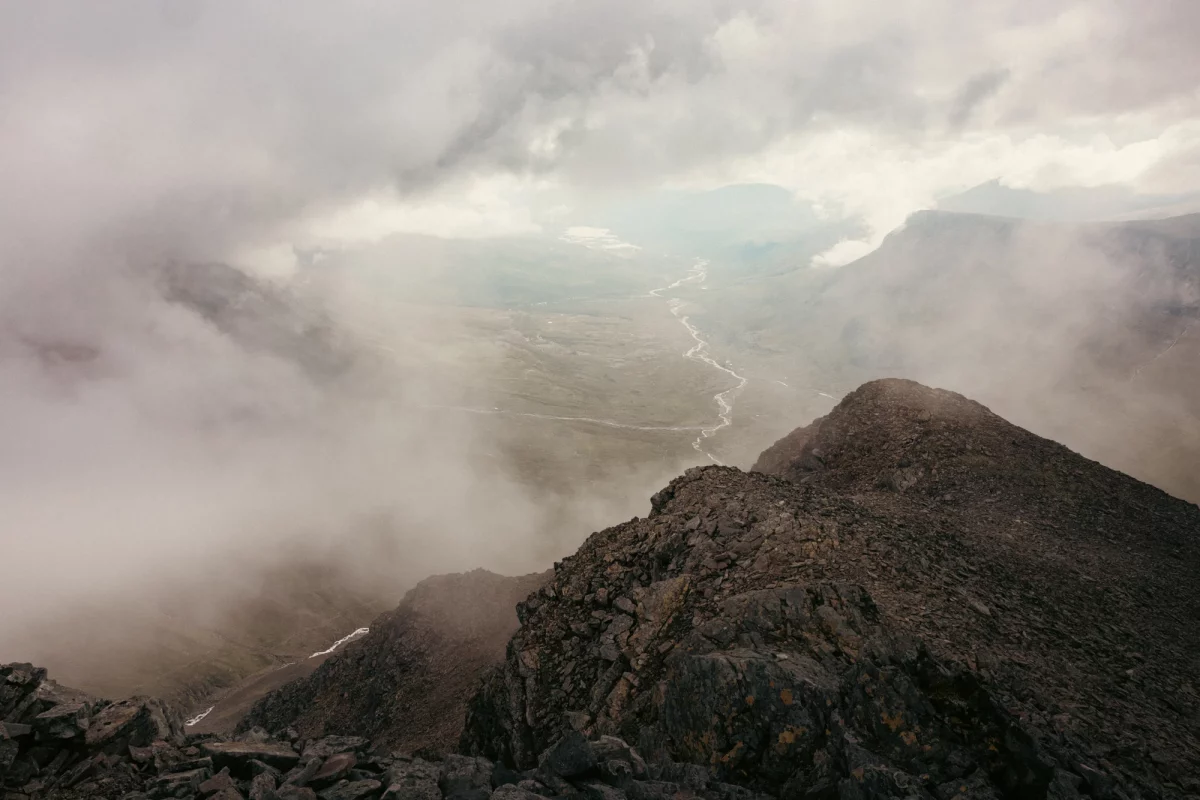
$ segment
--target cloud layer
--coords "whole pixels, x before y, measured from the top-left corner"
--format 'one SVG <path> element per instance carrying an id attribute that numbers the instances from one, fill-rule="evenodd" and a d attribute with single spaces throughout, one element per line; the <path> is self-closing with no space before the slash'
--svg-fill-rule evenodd
<path id="1" fill-rule="evenodd" d="M 1173 182 L 1171 165 L 1195 163 L 1200 10 L 1183 3 L 1001 1 L 980 9 L 942 0 L 892 3 L 772 0 L 572 3 L 526 0 L 500 4 L 465 0 L 437 6 L 352 0 L 332 8 L 321 2 L 120 2 L 103 5 L 53 1 L 0 6 L 0 166 L 9 200 L 0 209 L 0 233 L 27 251 L 99 241 L 123 251 L 213 256 L 251 241 L 304 237 L 311 218 L 351 212 L 372 196 L 398 203 L 441 189 L 452 197 L 473 181 L 507 176 L 575 206 L 596 194 L 674 183 L 711 185 L 750 178 L 782 183 L 817 201 L 887 221 L 938 191 L 996 177 L 1032 187 L 1126 181 L 1162 189 Z M 853 183 L 868 181 L 880 202 L 869 203 Z"/>

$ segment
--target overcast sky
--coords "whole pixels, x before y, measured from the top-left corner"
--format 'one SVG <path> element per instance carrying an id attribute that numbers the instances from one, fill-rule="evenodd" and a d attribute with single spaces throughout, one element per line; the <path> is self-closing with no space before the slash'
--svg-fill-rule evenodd
<path id="1" fill-rule="evenodd" d="M 319 238 L 370 238 L 395 228 L 458 235 L 521 233 L 589 223 L 583 210 L 599 199 L 666 186 L 708 187 L 747 180 L 780 183 L 833 215 L 862 214 L 880 235 L 940 194 L 998 177 L 1011 185 L 1044 188 L 1119 183 L 1147 192 L 1187 191 L 1200 186 L 1200 5 L 1190 0 L 994 0 L 990 2 L 814 0 L 452 0 L 436 3 L 395 0 L 116 0 L 106 3 L 3 0 L 0 11 L 0 229 L 7 251 L 49 257 L 84 246 L 199 256 L 283 252 L 279 245 Z"/>

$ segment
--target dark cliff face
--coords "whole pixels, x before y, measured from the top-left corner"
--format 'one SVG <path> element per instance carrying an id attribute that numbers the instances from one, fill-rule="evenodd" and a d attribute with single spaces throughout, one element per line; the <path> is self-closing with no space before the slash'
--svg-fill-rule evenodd
<path id="1" fill-rule="evenodd" d="M 1008 423 L 967 398 L 904 381 L 876 381 L 859 388 L 813 428 L 792 435 L 759 462 L 778 476 L 712 467 L 691 470 L 654 498 L 652 515 L 594 534 L 519 611 L 522 621 L 503 664 L 489 673 L 470 705 L 462 743 L 465 750 L 529 766 L 555 739 L 573 727 L 590 735 L 617 734 L 639 744 L 645 756 L 705 764 L 724 779 L 801 796 L 1119 796 L 1173 796 L 1200 789 L 1197 670 L 1200 659 L 1200 592 L 1192 576 L 1200 565 L 1200 510 Z"/>
<path id="2" fill-rule="evenodd" d="M 467 700 L 481 672 L 502 660 L 506 641 L 517 628 L 516 603 L 541 586 L 548 574 L 508 577 L 478 570 L 469 573 L 431 577 L 414 587 L 395 610 L 379 616 L 370 626 L 370 632 L 327 660 L 309 676 L 293 682 L 262 698 L 238 725 L 241 732 L 258 725 L 273 731 L 291 727 L 305 737 L 339 734 L 369 737 L 377 747 L 414 751 L 428 749 L 451 751 L 459 738 Z"/>

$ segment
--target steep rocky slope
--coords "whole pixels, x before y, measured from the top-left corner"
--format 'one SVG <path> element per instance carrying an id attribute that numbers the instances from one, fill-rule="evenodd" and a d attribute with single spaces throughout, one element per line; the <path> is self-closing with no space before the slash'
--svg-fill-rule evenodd
<path id="1" fill-rule="evenodd" d="M 1200 792 L 1200 700 L 1195 682 L 1200 664 L 1200 592 L 1193 577 L 1200 564 L 1200 510 L 1012 425 L 964 397 L 902 381 L 877 381 L 851 394 L 813 429 L 793 435 L 762 460 L 781 476 L 712 467 L 691 470 L 653 498 L 653 514 L 598 533 L 556 567 L 554 579 L 518 608 L 523 624 L 471 703 L 462 743 L 466 750 L 528 766 L 562 733 L 617 734 L 637 742 L 646 757 L 708 764 L 719 777 L 801 797 L 1044 797 L 1165 797 Z"/>
<path id="2" fill-rule="evenodd" d="M 1152 799 L 1200 797 L 1200 586 L 1200 509 L 1012 425 L 964 396 L 890 379 L 863 385 L 823 418 L 775 443 L 750 473 L 720 466 L 691 469 L 652 498 L 652 513 L 597 533 L 549 574 L 504 578 L 483 571 L 425 580 L 364 636 L 310 675 L 262 699 L 233 740 L 184 735 L 169 708 L 143 697 L 114 704 L 62 689 L 29 664 L 0 666 L 0 778 L 10 798 L 216 798 L 224 800 L 529 800 L 571 797 L 592 800 L 753 800 L 766 794 L 786 800 Z"/>
<path id="3" fill-rule="evenodd" d="M 653 800 L 682 795 L 710 800 L 756 800 L 752 794 L 737 786 L 700 779 L 701 775 L 671 764 L 648 764 L 625 743 L 607 736 L 591 742 L 576 734 L 555 743 L 536 770 L 516 771 L 481 758 L 433 753 L 427 758 L 405 754 L 372 752 L 367 737 L 341 736 L 302 739 L 292 730 L 274 738 L 258 727 L 232 740 L 206 735 L 183 735 L 176 718 L 157 701 L 141 697 L 113 703 L 70 691 L 47 679 L 45 670 L 24 663 L 0 664 L 0 714 L 23 721 L 0 723 L 0 790 L 6 800 L 53 798 L 60 800 L 203 798 L 210 800 L 475 800 L 535 800 L 542 795 Z"/>
<path id="4" fill-rule="evenodd" d="M 467 698 L 482 671 L 500 661 L 507 641 L 518 625 L 514 605 L 548 579 L 547 573 L 508 578 L 479 569 L 465 574 L 430 577 L 413 588 L 395 610 L 382 615 L 372 623 L 368 634 L 325 662 L 309 676 L 289 684 L 261 699 L 237 726 L 242 732 L 258 725 L 273 731 L 293 726 L 304 737 L 346 733 L 370 737 L 376 746 L 411 751 L 452 749 L 460 735 Z"/>

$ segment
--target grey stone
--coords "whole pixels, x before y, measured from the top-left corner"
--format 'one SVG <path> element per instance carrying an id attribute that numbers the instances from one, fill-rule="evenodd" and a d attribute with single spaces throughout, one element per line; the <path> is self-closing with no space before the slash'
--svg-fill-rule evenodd
<path id="1" fill-rule="evenodd" d="M 31 734 L 33 730 L 31 725 L 7 722 L 0 722 L 0 739 L 9 738 L 16 738 Z"/>
<path id="2" fill-rule="evenodd" d="M 626 794 L 617 788 L 600 783 L 589 783 L 582 786 L 583 795 L 588 800 L 626 800 Z"/>
<path id="3" fill-rule="evenodd" d="M 273 780 L 277 783 L 282 779 L 282 773 L 277 769 L 260 761 L 252 759 L 248 763 L 249 771 L 252 777 L 264 774 L 271 776 Z"/>
<path id="4" fill-rule="evenodd" d="M 277 785 L 277 781 L 276 776 L 267 771 L 261 771 L 252 777 L 248 790 L 248 796 L 249 800 L 268 800 L 275 792 Z"/>
<path id="5" fill-rule="evenodd" d="M 316 757 L 325 758 L 342 753 L 359 752 L 365 751 L 371 742 L 368 738 L 355 736 L 329 736 L 306 743 L 302 753 L 306 757 Z"/>
<path id="6" fill-rule="evenodd" d="M 206 796 L 207 800 L 245 800 L 244 796 L 236 787 L 227 787 L 221 789 L 214 793 Z"/>
<path id="7" fill-rule="evenodd" d="M 543 800 L 541 796 L 525 788 L 514 785 L 505 785 L 496 789 L 491 796 L 491 800 Z"/>
<path id="8" fill-rule="evenodd" d="M 83 703 L 70 703 L 55 706 L 34 718 L 32 726 L 39 741 L 69 740 L 84 736 L 89 726 L 89 707 Z"/>
<path id="9" fill-rule="evenodd" d="M 398 761 L 392 764 L 387 773 L 388 788 L 384 796 L 390 800 L 442 800 L 442 793 L 438 786 L 439 771 L 436 766 L 418 758 L 411 761 Z"/>
<path id="10" fill-rule="evenodd" d="M 447 756 L 440 765 L 438 785 L 444 795 L 448 797 L 479 789 L 486 789 L 490 794 L 493 763 L 483 758 L 453 754 Z"/>
<path id="11" fill-rule="evenodd" d="M 353 752 L 343 752 L 326 758 L 312 778 L 310 782 L 313 786 L 321 787 L 328 786 L 348 776 L 357 763 L 357 759 Z"/>
<path id="12" fill-rule="evenodd" d="M 108 705 L 93 715 L 85 735 L 85 742 L 90 749 L 113 753 L 124 753 L 129 746 L 144 747 L 157 740 L 169 740 L 177 737 L 178 731 L 166 709 L 160 701 L 151 698 L 135 697 Z"/>
<path id="13" fill-rule="evenodd" d="M 205 742 L 201 744 L 202 752 L 213 759 L 214 765 L 219 769 L 229 765 L 235 775 L 250 774 L 250 761 L 258 761 L 278 769 L 289 769 L 299 761 L 299 755 L 288 745 L 279 743 L 219 742 Z"/>
<path id="14" fill-rule="evenodd" d="M 320 792 L 317 796 L 322 800 L 360 800 L 371 796 L 382 788 L 381 782 L 377 780 L 363 780 L 359 781 L 341 783 Z"/>
<path id="15" fill-rule="evenodd" d="M 319 769 L 323 763 L 321 758 L 311 757 L 302 766 L 289 772 L 283 780 L 286 785 L 306 786 Z"/>
<path id="16" fill-rule="evenodd" d="M 18 742 L 12 739 L 8 739 L 0 738 L 0 779 L 4 776 L 15 761 L 19 752 L 20 746 Z"/>
<path id="17" fill-rule="evenodd" d="M 286 784 L 281 786 L 275 791 L 272 800 L 317 800 L 317 795 L 312 789 L 292 784 Z"/>
<path id="18" fill-rule="evenodd" d="M 646 764 L 639 754 L 628 744 L 619 738 L 611 736 L 602 736 L 591 744 L 598 762 L 620 761 L 628 763 L 634 777 L 641 778 L 646 776 Z"/>
<path id="19" fill-rule="evenodd" d="M 211 771 L 206 769 L 197 769 L 173 773 L 157 777 L 148 787 L 150 795 L 155 798 L 166 798 L 182 796 L 191 796 L 198 792 L 201 784 L 213 776 Z"/>
<path id="20" fill-rule="evenodd" d="M 539 770 L 548 774 L 566 779 L 584 774 L 596 768 L 597 764 L 597 756 L 590 742 L 578 731 L 570 731 L 562 737 L 543 753 L 539 761 Z"/>
<path id="21" fill-rule="evenodd" d="M 229 768 L 225 767 L 217 774 L 206 780 L 199 786 L 199 790 L 202 795 L 207 796 L 228 788 L 236 789 L 236 786 L 230 774 Z"/>

